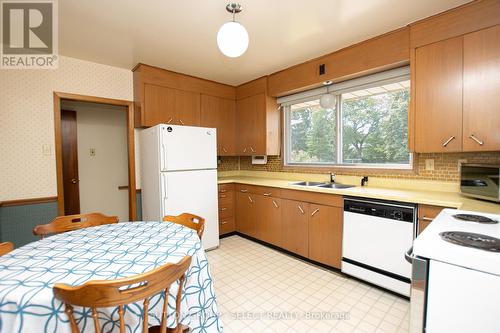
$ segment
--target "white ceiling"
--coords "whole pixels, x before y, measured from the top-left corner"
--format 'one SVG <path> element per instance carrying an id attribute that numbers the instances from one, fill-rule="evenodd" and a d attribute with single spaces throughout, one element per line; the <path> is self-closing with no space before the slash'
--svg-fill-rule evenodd
<path id="1" fill-rule="evenodd" d="M 216 47 L 216 35 L 219 27 L 231 17 L 225 10 L 226 0 L 175 1 L 171 0 L 63 0 L 59 2 L 59 52 L 63 55 L 129 69 L 139 62 L 229 84 L 236 85 L 327 53 L 403 26 L 409 23 L 467 2 L 468 0 L 269 0 L 239 0 L 245 10 L 235 18 L 247 28 L 250 36 L 250 47 L 244 55 L 236 59 L 223 56 Z"/>

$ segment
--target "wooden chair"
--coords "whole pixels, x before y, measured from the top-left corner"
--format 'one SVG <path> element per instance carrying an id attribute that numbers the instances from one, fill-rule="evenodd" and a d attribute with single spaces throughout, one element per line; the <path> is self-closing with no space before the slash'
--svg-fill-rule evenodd
<path id="1" fill-rule="evenodd" d="M 196 231 L 201 240 L 204 231 L 205 219 L 199 216 L 188 213 L 183 213 L 177 216 L 164 216 L 163 219 L 164 222 L 171 222 L 183 225 Z"/>
<path id="2" fill-rule="evenodd" d="M 191 262 L 191 256 L 186 256 L 177 264 L 168 263 L 149 272 L 130 277 L 113 280 L 98 280 L 90 281 L 80 286 L 71 286 L 64 284 L 56 283 L 53 289 L 55 297 L 65 303 L 65 310 L 70 322 L 72 333 L 80 333 L 76 320 L 73 314 L 73 305 L 91 308 L 96 333 L 100 333 L 101 329 L 98 316 L 97 308 L 110 307 L 118 307 L 120 332 L 125 333 L 124 310 L 124 305 L 144 300 L 143 305 L 144 310 L 142 333 L 149 333 L 148 320 L 149 298 L 164 291 L 166 296 L 163 303 L 161 326 L 155 326 L 151 331 L 157 331 L 163 333 L 175 333 L 182 332 L 182 326 L 178 322 L 180 314 L 181 295 L 185 278 L 185 274 Z M 168 297 L 170 285 L 178 280 L 179 286 L 176 298 L 176 307 L 175 312 L 177 325 L 175 329 L 166 328 L 167 322 Z"/>
<path id="3" fill-rule="evenodd" d="M 88 214 L 81 214 L 75 215 L 61 216 L 57 217 L 48 224 L 41 225 L 37 225 L 33 230 L 33 235 L 39 235 L 43 239 L 46 235 L 54 233 L 61 233 L 88 227 L 97 226 L 107 224 L 117 223 L 119 219 L 117 216 L 107 216 L 100 213 L 90 213 Z"/>
<path id="4" fill-rule="evenodd" d="M 8 253 L 13 250 L 14 246 L 13 243 L 9 242 L 2 242 L 4 243 L 0 243 L 0 256 L 1 256 Z"/>

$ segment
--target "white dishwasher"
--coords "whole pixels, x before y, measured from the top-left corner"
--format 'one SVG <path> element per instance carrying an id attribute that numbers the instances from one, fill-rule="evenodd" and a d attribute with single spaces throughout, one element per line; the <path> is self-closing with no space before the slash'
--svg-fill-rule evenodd
<path id="1" fill-rule="evenodd" d="M 343 233 L 342 272 L 406 296 L 410 296 L 411 266 L 404 258 L 405 251 L 412 246 L 416 228 L 416 205 L 398 202 L 346 197 L 344 201 L 344 212 Z"/>

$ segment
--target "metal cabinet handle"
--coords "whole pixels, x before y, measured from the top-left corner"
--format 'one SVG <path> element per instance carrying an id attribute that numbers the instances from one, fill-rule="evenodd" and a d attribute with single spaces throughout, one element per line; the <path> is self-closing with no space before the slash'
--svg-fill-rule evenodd
<path id="1" fill-rule="evenodd" d="M 441 145 L 444 147 L 446 147 L 451 141 L 455 139 L 455 136 L 452 136 Z"/>
<path id="2" fill-rule="evenodd" d="M 240 189 L 240 192 L 245 193 L 249 192 L 248 191 L 247 189 Z"/>
<path id="3" fill-rule="evenodd" d="M 427 216 L 422 216 L 421 220 L 431 222 L 433 221 L 433 218 L 425 217 Z"/>
<path id="4" fill-rule="evenodd" d="M 318 209 L 320 208 L 316 209 L 312 212 L 311 216 L 313 216 L 317 213 L 318 213 L 320 209 Z"/>
<path id="5" fill-rule="evenodd" d="M 168 121 L 167 122 L 167 123 L 171 123 L 173 119 L 171 116 Z"/>
<path id="6" fill-rule="evenodd" d="M 221 193 L 220 198 L 225 198 L 228 196 L 224 194 L 222 194 Z"/>
<path id="7" fill-rule="evenodd" d="M 302 214 L 305 214 L 305 212 L 301 206 L 300 205 L 297 206 L 299 210 Z"/>
<path id="8" fill-rule="evenodd" d="M 255 152 L 256 151 L 252 148 L 254 147 L 250 147 L 251 152 Z"/>
<path id="9" fill-rule="evenodd" d="M 249 201 L 252 203 L 254 203 L 254 200 L 250 197 L 252 196 L 248 196 Z"/>
<path id="10" fill-rule="evenodd" d="M 272 193 L 270 192 L 266 192 L 268 193 L 263 193 L 264 196 L 271 196 Z"/>
<path id="11" fill-rule="evenodd" d="M 223 193 L 227 192 L 227 190 L 226 189 L 222 189 L 218 192 Z"/>
<path id="12" fill-rule="evenodd" d="M 227 224 L 227 221 L 220 221 L 221 226 L 222 225 Z"/>
<path id="13" fill-rule="evenodd" d="M 225 211 L 228 209 L 226 207 L 222 207 L 221 209 L 220 207 L 220 211 Z"/>
<path id="14" fill-rule="evenodd" d="M 186 125 L 185 124 L 182 120 L 183 119 L 179 119 L 179 121 L 182 125 Z"/>
<path id="15" fill-rule="evenodd" d="M 244 154 L 247 150 L 247 148 L 244 148 L 243 150 Z"/>
<path id="16" fill-rule="evenodd" d="M 225 153 L 227 153 L 227 151 L 225 147 L 222 147 L 222 151 Z"/>
<path id="17" fill-rule="evenodd" d="M 272 202 L 275 207 L 275 208 L 279 208 L 279 205 L 274 201 L 276 200 L 272 200 Z"/>
<path id="18" fill-rule="evenodd" d="M 479 139 L 473 134 L 472 134 L 468 137 L 473 140 L 480 145 L 482 145 L 485 143 Z"/>

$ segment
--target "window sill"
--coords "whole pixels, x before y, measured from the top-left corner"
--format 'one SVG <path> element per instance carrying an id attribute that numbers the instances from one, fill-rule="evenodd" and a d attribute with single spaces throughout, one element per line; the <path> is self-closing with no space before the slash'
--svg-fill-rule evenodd
<path id="1" fill-rule="evenodd" d="M 391 174 L 398 174 L 417 175 L 417 168 L 414 161 L 411 166 L 407 167 L 389 167 L 365 166 L 357 165 L 353 166 L 329 165 L 307 165 L 299 164 L 295 165 L 293 164 L 283 165 L 283 170 L 288 171 L 295 171 L 322 172 L 332 172 L 342 174 L 376 175 Z"/>

